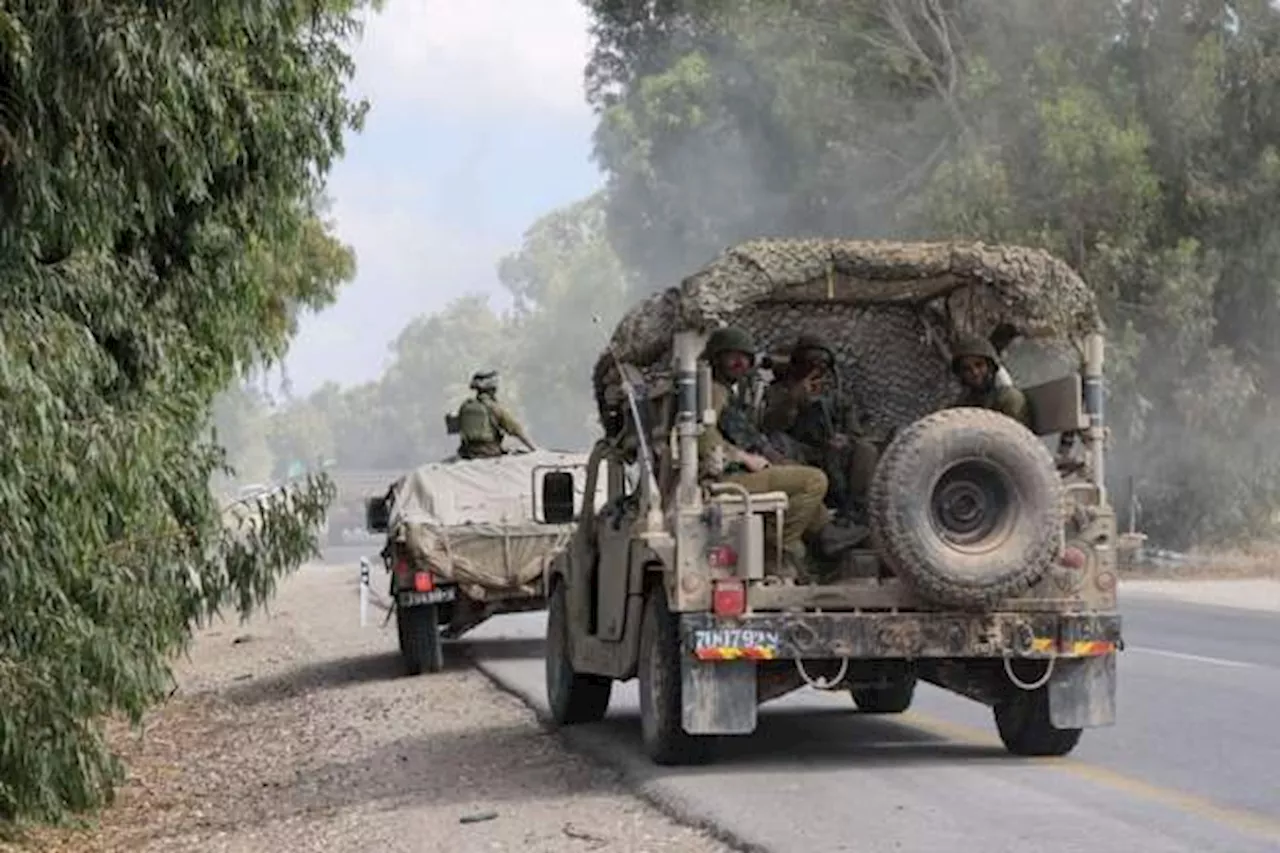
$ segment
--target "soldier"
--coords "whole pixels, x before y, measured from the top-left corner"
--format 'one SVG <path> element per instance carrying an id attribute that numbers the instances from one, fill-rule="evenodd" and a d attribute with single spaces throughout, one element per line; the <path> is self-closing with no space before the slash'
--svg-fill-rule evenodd
<path id="1" fill-rule="evenodd" d="M 745 447 L 763 440 L 750 421 L 745 402 L 735 388 L 752 366 L 755 349 L 751 336 L 741 328 L 727 327 L 716 330 L 710 337 L 703 354 L 712 364 L 711 407 L 716 417 L 713 424 L 704 426 L 698 445 L 702 479 L 739 483 L 751 493 L 778 491 L 787 493 L 789 501 L 781 531 L 773 531 L 771 523 L 766 522 L 766 540 L 776 542 L 775 536 L 781 537 L 785 559 L 777 574 L 797 579 L 805 577 L 806 542 L 822 557 L 830 557 L 853 544 L 845 533 L 829 523 L 829 513 L 822 502 L 828 486 L 827 476 L 818 468 L 784 462 L 774 463 L 760 451 L 769 450 L 775 457 L 778 453 L 765 442 L 755 452 Z"/>
<path id="2" fill-rule="evenodd" d="M 962 385 L 963 392 L 953 406 L 971 406 L 985 408 L 1001 412 L 1031 428 L 1029 407 L 1023 393 L 1013 385 L 997 382 L 997 377 L 1000 366 L 995 347 L 989 340 L 975 335 L 964 334 L 958 336 L 952 345 L 952 369 Z"/>
<path id="3" fill-rule="evenodd" d="M 771 384 L 766 394 L 762 426 L 768 436 L 788 455 L 804 463 L 823 468 L 830 482 L 827 502 L 845 519 L 865 519 L 865 503 L 879 456 L 877 448 L 863 436 L 838 403 L 833 390 L 827 387 L 827 378 L 834 373 L 835 353 L 825 341 L 813 335 L 803 333 L 793 346 L 786 372 Z"/>
<path id="4" fill-rule="evenodd" d="M 502 440 L 507 434 L 516 437 L 532 451 L 536 449 L 532 442 L 528 439 L 521 425 L 496 399 L 498 379 L 496 370 L 473 373 L 470 386 L 477 394 L 462 403 L 458 411 L 458 428 L 461 441 L 457 455 L 464 459 L 496 457 L 503 455 Z"/>

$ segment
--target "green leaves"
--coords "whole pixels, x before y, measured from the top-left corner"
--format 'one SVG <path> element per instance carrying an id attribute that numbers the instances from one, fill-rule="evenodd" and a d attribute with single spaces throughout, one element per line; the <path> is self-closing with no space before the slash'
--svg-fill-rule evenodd
<path id="1" fill-rule="evenodd" d="M 150 4 L 18 1 L 0 13 L 0 341 L 0 586 L 0 819 L 50 818 L 108 801 L 119 770 L 104 749 L 98 727 L 105 716 L 122 712 L 135 720 L 171 686 L 166 662 L 187 643 L 192 625 L 228 606 L 244 615 L 271 596 L 277 581 L 315 553 L 316 528 L 334 491 L 325 477 L 294 483 L 283 497 L 258 508 L 249 527 L 219 507 L 209 486 L 225 455 L 208 437 L 214 396 L 251 366 L 283 354 L 299 311 L 325 306 L 354 269 L 350 251 L 333 241 L 318 216 L 318 188 L 328 165 L 341 154 L 343 133 L 357 127 L 364 110 L 342 93 L 352 66 L 345 47 L 359 3 Z"/>

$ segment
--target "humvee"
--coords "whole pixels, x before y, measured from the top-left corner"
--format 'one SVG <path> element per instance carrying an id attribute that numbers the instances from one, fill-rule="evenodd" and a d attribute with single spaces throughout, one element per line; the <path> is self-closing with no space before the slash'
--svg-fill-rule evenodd
<path id="1" fill-rule="evenodd" d="M 903 713 L 920 679 L 991 706 L 1001 742 L 1015 755 L 1061 756 L 1075 748 L 1083 729 L 1115 723 L 1116 653 L 1122 646 L 1116 595 L 1116 520 L 1104 485 L 1103 328 L 1093 293 L 1069 266 L 1042 250 L 968 243 L 902 243 L 825 240 L 754 240 L 732 248 L 678 285 L 643 301 L 621 319 L 592 373 L 602 433 L 587 459 L 585 492 L 608 485 L 603 509 L 582 515 L 572 541 L 549 565 L 545 671 L 551 717 L 561 726 L 602 719 L 615 681 L 637 678 L 644 749 L 656 764 L 705 761 L 715 737 L 753 733 L 760 704 L 804 686 L 845 691 L 864 713 Z M 785 493 L 749 494 L 736 484 L 699 481 L 697 437 L 705 424 L 711 369 L 699 356 L 710 331 L 729 323 L 748 329 L 764 353 L 783 353 L 800 330 L 817 331 L 836 345 L 841 389 L 882 449 L 868 502 L 869 540 L 843 556 L 838 572 L 816 583 L 775 582 L 767 570 L 781 556 L 762 546 L 764 523 L 779 524 L 788 507 Z M 1028 399 L 1034 428 L 986 409 L 953 407 L 960 390 L 949 370 L 948 340 L 959 331 L 985 335 L 999 327 L 1018 334 L 1004 361 Z M 576 510 L 546 495 L 566 492 L 565 471 L 543 483 L 546 522 L 568 521 Z"/>

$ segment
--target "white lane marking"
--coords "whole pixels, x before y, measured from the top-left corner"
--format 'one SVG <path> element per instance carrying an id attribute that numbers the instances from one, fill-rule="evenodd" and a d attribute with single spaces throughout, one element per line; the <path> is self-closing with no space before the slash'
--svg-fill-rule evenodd
<path id="1" fill-rule="evenodd" d="M 1258 664 L 1199 655 L 1128 645 L 1125 650 L 1167 657 L 1238 668 L 1261 668 Z"/>

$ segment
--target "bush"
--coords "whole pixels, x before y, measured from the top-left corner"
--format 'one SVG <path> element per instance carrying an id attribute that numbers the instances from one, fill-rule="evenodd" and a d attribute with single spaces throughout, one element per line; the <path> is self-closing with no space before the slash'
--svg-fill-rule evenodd
<path id="1" fill-rule="evenodd" d="M 213 396 L 252 365 L 282 355 L 301 309 L 325 305 L 354 270 L 349 251 L 334 242 L 316 216 L 322 179 L 342 148 L 342 133 L 359 127 L 365 105 L 348 101 L 342 89 L 352 67 L 344 42 L 353 32 L 357 0 L 208 3 L 14 0 L 0 14 L 0 456 L 0 818 L 51 818 L 107 802 L 119 773 L 102 740 L 104 717 L 121 711 L 135 720 L 171 686 L 168 662 L 201 619 L 230 604 L 243 614 L 270 596 L 278 579 L 315 553 L 315 530 L 334 489 L 323 477 L 296 483 L 289 501 L 264 506 L 252 530 L 228 525 L 208 486 L 224 457 L 208 427 Z"/>

